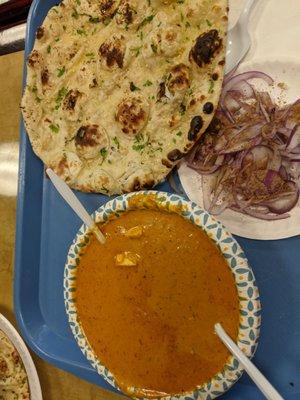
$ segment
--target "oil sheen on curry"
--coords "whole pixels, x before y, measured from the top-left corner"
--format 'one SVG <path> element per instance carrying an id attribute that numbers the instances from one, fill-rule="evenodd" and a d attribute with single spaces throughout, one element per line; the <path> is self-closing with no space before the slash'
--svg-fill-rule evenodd
<path id="1" fill-rule="evenodd" d="M 129 211 L 101 227 L 107 238 L 105 245 L 101 245 L 92 236 L 90 244 L 81 258 L 77 274 L 77 310 L 81 325 L 92 348 L 101 361 L 114 375 L 118 384 L 124 392 L 139 397 L 157 397 L 169 394 L 177 394 L 189 391 L 211 379 L 216 373 L 222 370 L 230 354 L 214 333 L 214 323 L 220 322 L 233 339 L 237 337 L 239 320 L 239 306 L 237 292 L 233 276 L 222 254 L 205 232 L 176 213 L 148 209 Z"/>

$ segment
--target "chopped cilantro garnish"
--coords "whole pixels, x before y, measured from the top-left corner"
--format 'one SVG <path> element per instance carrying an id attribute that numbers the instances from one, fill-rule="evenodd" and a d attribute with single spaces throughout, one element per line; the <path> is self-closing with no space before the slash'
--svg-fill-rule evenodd
<path id="1" fill-rule="evenodd" d="M 138 27 L 137 31 L 138 30 L 143 27 L 147 24 L 151 22 L 154 18 L 154 15 L 150 15 L 145 18 L 143 20 Z"/>
<path id="2" fill-rule="evenodd" d="M 214 87 L 214 82 L 215 81 L 211 80 L 210 81 L 209 91 L 207 92 L 212 93 L 213 93 Z"/>
<path id="3" fill-rule="evenodd" d="M 144 87 L 148 87 L 153 85 L 153 83 L 149 80 L 147 80 L 143 85 Z"/>
<path id="4" fill-rule="evenodd" d="M 131 92 L 140 90 L 140 88 L 136 86 L 133 82 L 130 82 L 130 90 L 133 91 Z"/>
<path id="5" fill-rule="evenodd" d="M 76 30 L 77 34 L 87 36 L 87 34 L 85 30 L 83 29 L 78 29 Z"/>
<path id="6" fill-rule="evenodd" d="M 111 18 L 106 18 L 103 20 L 103 24 L 106 26 L 109 25 L 112 20 Z"/>
<path id="7" fill-rule="evenodd" d="M 80 0 L 76 0 L 76 3 L 79 5 L 81 5 L 81 1 Z"/>
<path id="8" fill-rule="evenodd" d="M 89 22 L 94 23 L 99 23 L 100 21 L 99 17 L 94 17 L 90 16 L 89 18 Z"/>
<path id="9" fill-rule="evenodd" d="M 105 147 L 101 149 L 100 152 L 101 157 L 102 155 L 102 159 L 101 166 L 107 157 L 108 155 L 108 151 Z"/>
<path id="10" fill-rule="evenodd" d="M 91 57 L 91 58 L 95 57 L 95 53 L 91 52 L 92 53 L 86 53 L 86 57 Z"/>
<path id="11" fill-rule="evenodd" d="M 181 137 L 182 136 L 182 132 L 180 131 L 176 133 L 176 136 Z"/>
<path id="12" fill-rule="evenodd" d="M 185 25 L 187 29 L 188 28 L 191 26 L 189 22 L 190 21 L 186 21 Z"/>
<path id="13" fill-rule="evenodd" d="M 139 36 L 140 40 L 143 41 L 143 37 L 144 37 L 143 31 L 140 31 Z"/>
<path id="14" fill-rule="evenodd" d="M 103 162 L 106 158 L 108 153 L 108 151 L 105 147 L 101 149 L 100 152 L 101 155 L 103 159 Z"/>
<path id="15" fill-rule="evenodd" d="M 54 124 L 50 124 L 49 127 L 50 128 L 52 132 L 57 133 L 59 132 L 59 126 Z"/>
<path id="16" fill-rule="evenodd" d="M 80 18 L 79 17 L 79 15 L 76 9 L 74 8 L 72 13 L 71 16 L 76 19 Z"/>
<path id="17" fill-rule="evenodd" d="M 51 51 L 51 47 L 49 44 L 47 47 L 47 53 L 49 54 Z"/>
<path id="18" fill-rule="evenodd" d="M 131 48 L 130 50 L 134 52 L 135 52 L 135 54 L 136 58 L 139 54 L 142 47 L 143 46 L 138 46 L 140 47 Z"/>
<path id="19" fill-rule="evenodd" d="M 30 88 L 29 86 L 29 90 L 31 90 L 35 95 L 35 99 L 39 104 L 41 101 L 42 100 L 38 97 L 37 92 L 38 90 L 36 85 L 35 85 Z"/>
<path id="20" fill-rule="evenodd" d="M 145 144 L 134 144 L 132 147 L 132 149 L 136 151 L 140 151 L 144 149 L 145 148 Z"/>
<path id="21" fill-rule="evenodd" d="M 179 112 L 182 117 L 185 113 L 186 111 L 186 107 L 182 102 L 179 107 Z"/>
<path id="22" fill-rule="evenodd" d="M 61 39 L 58 37 L 56 39 L 55 37 L 55 42 L 57 42 Z"/>
<path id="23" fill-rule="evenodd" d="M 57 70 L 58 72 L 57 77 L 61 77 L 65 72 L 65 66 L 61 67 L 63 68 L 58 68 Z"/>
<path id="24" fill-rule="evenodd" d="M 213 26 L 212 25 L 212 23 L 207 19 L 206 18 L 206 22 L 209 27 Z"/>
<path id="25" fill-rule="evenodd" d="M 120 146 L 120 145 L 119 141 L 117 137 L 115 137 L 114 136 L 113 141 L 117 147 L 118 150 Z"/>
<path id="26" fill-rule="evenodd" d="M 157 45 L 156 45 L 152 43 L 151 46 L 152 51 L 155 53 L 157 53 Z"/>
<path id="27" fill-rule="evenodd" d="M 55 109 L 58 110 L 60 106 L 62 101 L 68 92 L 68 89 L 64 87 L 63 87 L 58 91 L 57 96 L 55 102 L 56 100 L 56 105 Z"/>
<path id="28" fill-rule="evenodd" d="M 132 149 L 136 151 L 140 151 L 144 150 L 145 146 L 148 144 L 148 140 L 145 142 L 144 136 L 141 134 L 139 134 L 135 136 L 134 143 L 132 147 Z"/>

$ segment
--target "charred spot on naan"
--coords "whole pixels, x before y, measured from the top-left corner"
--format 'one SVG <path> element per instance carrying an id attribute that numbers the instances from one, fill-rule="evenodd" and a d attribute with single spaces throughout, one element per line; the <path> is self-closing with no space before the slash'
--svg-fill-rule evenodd
<path id="1" fill-rule="evenodd" d="M 200 116 L 196 116 L 191 120 L 190 127 L 188 134 L 188 140 L 190 141 L 194 141 L 197 139 L 200 132 L 202 128 L 204 123 L 202 117 Z"/>
<path id="2" fill-rule="evenodd" d="M 204 33 L 197 38 L 196 41 L 189 54 L 189 58 L 190 62 L 195 62 L 199 67 L 203 67 L 208 64 L 210 64 L 223 47 L 223 42 L 222 38 L 220 38 L 218 30 L 214 29 Z"/>
<path id="3" fill-rule="evenodd" d="M 98 125 L 94 124 L 92 125 L 86 125 L 79 128 L 76 134 L 75 139 L 75 145 L 77 153 L 80 157 L 87 159 L 91 159 L 96 157 L 100 154 L 103 156 L 107 154 L 108 138 L 106 132 L 104 128 Z"/>
<path id="4" fill-rule="evenodd" d="M 63 109 L 69 111 L 69 112 L 73 112 L 74 111 L 78 100 L 82 95 L 83 94 L 76 89 L 76 90 L 71 89 L 67 94 L 64 100 L 63 105 Z"/>
<path id="5" fill-rule="evenodd" d="M 166 85 L 165 81 L 163 81 L 159 83 L 157 94 L 157 100 L 158 102 L 166 96 Z"/>
<path id="6" fill-rule="evenodd" d="M 162 159 L 161 161 L 162 165 L 163 165 L 168 168 L 170 169 L 173 168 L 173 164 L 168 160 L 166 159 Z"/>
<path id="7" fill-rule="evenodd" d="M 213 103 L 209 102 L 208 102 L 204 104 L 203 108 L 203 112 L 206 114 L 212 114 L 214 110 L 214 106 Z"/>
<path id="8" fill-rule="evenodd" d="M 112 18 L 115 14 L 117 10 L 118 6 L 118 2 L 114 0 L 101 0 L 99 6 L 100 12 L 102 17 L 105 18 Z"/>
<path id="9" fill-rule="evenodd" d="M 140 178 L 135 178 L 132 184 L 132 186 L 130 191 L 138 191 L 144 189 L 150 189 L 154 186 L 155 182 L 153 179 L 144 180 Z"/>
<path id="10" fill-rule="evenodd" d="M 175 149 L 171 151 L 170 151 L 167 156 L 168 159 L 172 162 L 176 162 L 183 158 L 184 157 L 184 153 L 182 153 L 179 149 Z"/>
<path id="11" fill-rule="evenodd" d="M 186 64 L 180 63 L 171 68 L 169 78 L 168 76 L 167 85 L 168 90 L 174 95 L 177 92 L 181 92 L 185 91 L 189 88 L 190 84 L 190 75 L 189 68 Z"/>
<path id="12" fill-rule="evenodd" d="M 161 43 L 160 47 L 161 49 L 161 53 L 168 57 L 172 57 L 178 55 L 180 51 L 181 47 L 181 35 L 182 33 L 180 28 L 176 25 L 172 25 L 168 26 L 164 29 L 162 29 L 161 38 Z"/>
<path id="13" fill-rule="evenodd" d="M 131 5 L 129 1 L 127 0 L 121 0 L 120 4 L 118 8 L 115 16 L 115 20 L 118 25 L 124 25 L 126 29 L 132 24 L 135 16 L 137 12 L 136 11 Z"/>
<path id="14" fill-rule="evenodd" d="M 127 135 L 134 136 L 142 131 L 147 122 L 149 113 L 149 106 L 141 96 L 130 96 L 125 99 L 118 105 L 116 114 L 115 119 L 120 124 L 122 132 Z"/>
<path id="15" fill-rule="evenodd" d="M 190 71 L 188 66 L 183 63 L 181 63 L 172 67 L 167 74 L 162 77 L 162 81 L 159 83 L 156 96 L 157 102 L 164 101 L 164 103 L 171 101 L 178 101 L 178 98 L 182 100 L 187 90 L 190 86 Z"/>
<path id="16" fill-rule="evenodd" d="M 168 23 L 168 18 L 164 12 L 158 12 L 154 19 L 155 23 L 155 27 L 150 33 L 147 37 L 142 49 L 142 53 L 145 60 L 149 66 L 154 66 L 156 62 L 156 56 L 169 57 L 174 57 L 178 55 L 183 48 L 182 37 L 182 31 L 178 25 L 174 23 Z"/>
<path id="17" fill-rule="evenodd" d="M 126 48 L 126 44 L 125 39 L 123 35 L 114 35 L 108 39 L 100 45 L 99 52 L 100 60 L 102 64 L 106 69 L 111 70 L 118 69 L 116 68 L 122 69 L 124 65 L 124 60 Z"/>
<path id="18" fill-rule="evenodd" d="M 82 167 L 82 162 L 78 156 L 78 155 L 72 152 L 65 152 L 59 162 L 56 164 L 49 164 L 49 167 L 53 169 L 56 174 L 58 175 L 68 183 L 73 182 L 79 174 Z"/>
<path id="19" fill-rule="evenodd" d="M 36 32 L 36 38 L 39 40 L 43 38 L 45 33 L 45 28 L 42 26 L 38 27 L 38 28 Z"/>
<path id="20" fill-rule="evenodd" d="M 49 71 L 47 67 L 45 67 L 41 72 L 41 82 L 43 86 L 47 86 L 49 83 Z"/>
<path id="21" fill-rule="evenodd" d="M 28 59 L 28 65 L 32 68 L 36 68 L 41 67 L 44 61 L 42 54 L 36 50 L 33 50 L 29 56 Z"/>

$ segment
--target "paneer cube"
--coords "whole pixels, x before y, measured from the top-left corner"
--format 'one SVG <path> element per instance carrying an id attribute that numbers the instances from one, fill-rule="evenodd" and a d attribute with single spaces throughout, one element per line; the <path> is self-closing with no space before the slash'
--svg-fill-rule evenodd
<path id="1" fill-rule="evenodd" d="M 125 251 L 125 252 L 118 254 L 115 257 L 115 265 L 118 266 L 134 266 L 138 265 L 139 259 L 140 261 L 140 256 L 137 254 L 130 252 Z"/>
<path id="2" fill-rule="evenodd" d="M 140 225 L 133 227 L 125 231 L 124 235 L 127 237 L 132 238 L 138 238 L 142 236 L 143 234 L 143 227 Z"/>

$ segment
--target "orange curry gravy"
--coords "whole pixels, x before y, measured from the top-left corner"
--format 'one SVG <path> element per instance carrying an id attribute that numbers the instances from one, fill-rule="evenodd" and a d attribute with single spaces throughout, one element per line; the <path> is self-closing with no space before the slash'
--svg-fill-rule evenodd
<path id="1" fill-rule="evenodd" d="M 114 375 L 119 385 L 125 392 L 130 393 L 129 388 L 133 386 L 139 388 L 134 396 L 174 394 L 188 391 L 205 382 L 222 369 L 230 354 L 214 333 L 214 324 L 220 321 L 231 337 L 236 338 L 238 333 L 239 313 L 238 297 L 233 276 L 226 262 L 218 249 L 203 231 L 177 214 L 151 210 L 134 210 L 126 213 L 104 225 L 101 230 L 108 236 L 105 245 L 100 245 L 94 237 L 82 257 L 78 270 L 77 281 L 77 308 L 80 321 L 90 344 L 101 361 Z M 126 251 L 141 255 L 137 266 L 115 266 L 115 255 Z M 136 226 L 143 226 L 143 235 L 138 238 L 127 238 L 123 231 Z"/>

